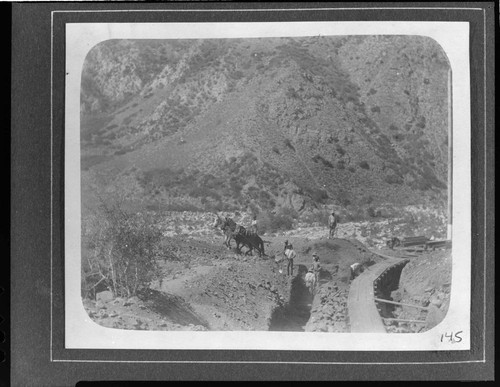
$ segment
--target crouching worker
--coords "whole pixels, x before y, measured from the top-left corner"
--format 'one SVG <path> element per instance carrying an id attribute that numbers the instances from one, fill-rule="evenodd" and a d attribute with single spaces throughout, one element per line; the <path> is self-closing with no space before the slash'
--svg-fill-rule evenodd
<path id="1" fill-rule="evenodd" d="M 361 264 L 359 263 L 355 263 L 351 265 L 350 266 L 351 280 L 355 279 L 362 271 L 363 268 Z"/>
<path id="2" fill-rule="evenodd" d="M 310 268 L 306 274 L 305 277 L 305 283 L 311 295 L 313 296 L 316 283 L 316 278 L 312 268 Z"/>

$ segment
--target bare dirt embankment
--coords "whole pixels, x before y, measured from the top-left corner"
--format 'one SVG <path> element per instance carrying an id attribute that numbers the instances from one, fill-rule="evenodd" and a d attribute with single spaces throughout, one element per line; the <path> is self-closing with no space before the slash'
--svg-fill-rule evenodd
<path id="1" fill-rule="evenodd" d="M 98 295 L 99 301 L 85 300 L 84 305 L 93 320 L 104 326 L 125 329 L 172 330 L 268 330 L 272 311 L 287 302 L 291 278 L 279 274 L 272 260 L 256 256 L 252 257 L 241 256 L 220 246 L 197 240 L 181 239 L 169 239 L 168 242 L 179 260 L 160 262 L 164 274 L 162 279 L 151 284 L 151 288 L 130 299 L 114 299 L 105 293 Z"/>
<path id="2" fill-rule="evenodd" d="M 451 291 L 452 258 L 450 249 L 425 252 L 411 259 L 409 263 L 402 270 L 398 289 L 391 294 L 392 299 L 405 304 L 418 305 L 429 308 L 428 310 L 402 306 L 395 307 L 392 313 L 395 318 L 411 320 L 424 320 L 426 324 L 418 323 L 391 323 L 386 328 L 389 332 L 406 333 L 423 332 L 434 327 L 442 321 L 446 315 L 449 306 Z"/>

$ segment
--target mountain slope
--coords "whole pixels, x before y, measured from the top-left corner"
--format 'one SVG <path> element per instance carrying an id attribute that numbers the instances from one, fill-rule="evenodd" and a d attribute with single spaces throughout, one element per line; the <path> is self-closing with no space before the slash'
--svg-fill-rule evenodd
<path id="1" fill-rule="evenodd" d="M 447 162 L 447 61 L 441 49 L 434 41 L 424 37 L 370 36 L 366 37 L 332 37 L 174 41 L 107 41 L 93 48 L 87 57 L 82 76 L 82 177 L 86 186 L 84 197 L 92 198 L 95 192 L 120 192 L 129 200 L 144 203 L 187 203 L 206 210 L 238 208 L 271 209 L 286 206 L 297 210 L 329 203 L 344 206 L 373 202 L 404 204 L 427 201 L 442 202 L 445 197 Z"/>

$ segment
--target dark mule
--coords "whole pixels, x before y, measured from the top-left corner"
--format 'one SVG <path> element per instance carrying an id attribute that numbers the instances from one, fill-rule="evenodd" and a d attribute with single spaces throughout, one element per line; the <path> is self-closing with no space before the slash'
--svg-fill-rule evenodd
<path id="1" fill-rule="evenodd" d="M 217 217 L 214 223 L 214 227 L 220 227 L 225 236 L 224 244 L 229 248 L 231 239 L 235 239 L 237 251 L 241 252 L 241 246 L 246 246 L 249 250 L 244 254 L 251 254 L 255 248 L 258 251 L 260 256 L 265 255 L 264 244 L 261 238 L 257 234 L 247 230 L 242 226 L 238 225 L 230 218 L 224 219 L 217 215 Z"/>
<path id="2" fill-rule="evenodd" d="M 236 233 L 233 237 L 237 244 L 237 249 L 239 244 L 240 244 L 249 248 L 246 254 L 252 253 L 254 249 L 258 251 L 260 257 L 265 256 L 264 243 L 262 239 L 258 235 L 254 233 L 250 233 L 245 230 L 242 232 Z"/>

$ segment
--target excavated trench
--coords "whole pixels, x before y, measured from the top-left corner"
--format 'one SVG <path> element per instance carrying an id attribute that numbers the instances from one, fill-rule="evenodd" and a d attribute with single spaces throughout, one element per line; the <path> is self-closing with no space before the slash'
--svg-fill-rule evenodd
<path id="1" fill-rule="evenodd" d="M 275 308 L 272 314 L 269 327 L 269 331 L 304 331 L 307 323 L 310 317 L 310 312 L 313 298 L 306 286 L 304 280 L 305 273 L 307 273 L 307 269 L 305 265 L 298 265 L 298 274 L 292 279 L 290 293 L 290 298 L 288 303 L 281 307 Z"/>
<path id="2" fill-rule="evenodd" d="M 402 260 L 402 261 L 386 269 L 374 282 L 374 297 L 390 301 L 394 301 L 390 294 L 399 288 L 399 284 L 402 271 L 405 266 L 410 260 Z M 377 308 L 382 318 L 393 318 L 394 316 L 393 312 L 397 306 L 396 305 L 382 302 L 376 302 Z"/>
<path id="3" fill-rule="evenodd" d="M 306 266 L 300 264 L 298 273 L 293 279 L 291 285 L 289 302 L 283 306 L 275 309 L 272 314 L 269 329 L 271 331 L 304 331 L 309 319 L 311 315 L 311 308 L 313 301 L 313 297 L 309 292 L 304 281 L 304 276 L 307 271 Z M 402 260 L 402 261 L 387 268 L 374 282 L 374 294 L 375 298 L 394 301 L 391 296 L 392 292 L 398 289 L 401 275 L 403 269 L 410 260 Z M 381 302 L 376 302 L 379 313 L 382 318 L 394 318 L 394 311 L 397 305 Z"/>

